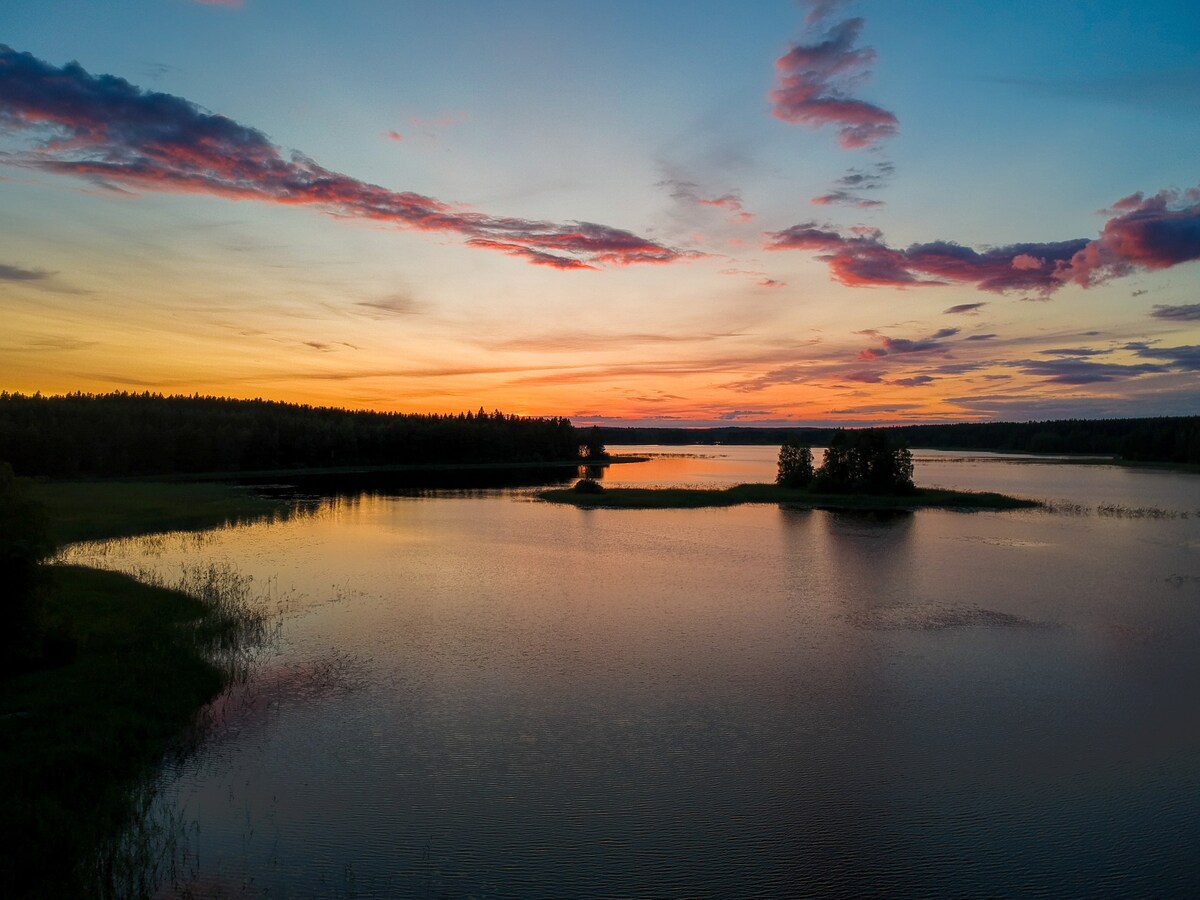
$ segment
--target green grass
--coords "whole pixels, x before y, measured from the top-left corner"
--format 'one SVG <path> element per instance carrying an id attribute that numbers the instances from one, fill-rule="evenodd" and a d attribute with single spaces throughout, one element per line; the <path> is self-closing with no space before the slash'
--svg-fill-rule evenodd
<path id="1" fill-rule="evenodd" d="M 73 662 L 9 677 L 0 696 L 0 790 L 4 799 L 3 846 L 0 850 L 0 897 L 124 896 L 140 875 L 120 866 L 119 838 L 135 816 L 140 788 L 147 784 L 166 753 L 196 721 L 196 712 L 220 691 L 237 670 L 238 644 L 262 639 L 266 620 L 245 610 L 246 583 L 228 571 L 214 570 L 192 575 L 189 594 L 141 583 L 121 574 L 78 567 L 49 566 L 44 614 L 48 627 L 69 630 L 79 648 Z"/>
<path id="2" fill-rule="evenodd" d="M 30 494 L 44 505 L 50 518 L 52 536 L 60 544 L 84 540 L 129 536 L 175 530 L 198 530 L 275 515 L 284 515 L 294 507 L 287 501 L 261 497 L 246 488 L 232 484 L 111 481 L 84 481 L 80 482 L 34 482 L 30 484 Z"/>
<path id="3" fill-rule="evenodd" d="M 651 509 L 725 507 L 751 503 L 769 503 L 823 509 L 904 510 L 927 508 L 958 509 L 1011 509 L 1040 507 L 1039 501 L 1018 499 L 997 493 L 918 488 L 915 494 L 900 496 L 849 494 L 815 494 L 803 489 L 784 488 L 774 484 L 742 484 L 728 488 L 695 489 L 673 488 L 654 489 L 632 488 L 608 488 L 599 494 L 576 493 L 573 489 L 553 489 L 540 492 L 538 496 L 544 500 L 587 508 Z"/>

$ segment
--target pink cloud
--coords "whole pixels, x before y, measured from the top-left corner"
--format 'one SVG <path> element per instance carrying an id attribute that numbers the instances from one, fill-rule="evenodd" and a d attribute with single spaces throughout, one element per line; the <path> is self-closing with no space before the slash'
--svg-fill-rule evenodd
<path id="1" fill-rule="evenodd" d="M 394 130 L 389 130 L 384 133 L 385 137 L 393 141 L 400 142 L 404 140 L 404 138 L 402 134 Z"/>
<path id="2" fill-rule="evenodd" d="M 849 96 L 849 88 L 864 79 L 875 56 L 874 49 L 853 47 L 863 26 L 862 18 L 853 18 L 833 26 L 822 41 L 811 44 L 795 44 L 775 62 L 779 83 L 769 94 L 775 116 L 783 121 L 818 128 L 829 124 L 838 127 L 840 144 L 847 149 L 871 146 L 897 133 L 898 121 L 892 113 L 877 106 Z"/>
<path id="3" fill-rule="evenodd" d="M 899 248 L 888 247 L 878 229 L 850 229 L 848 233 L 809 221 L 769 234 L 766 249 L 815 251 L 828 264 L 834 279 L 850 287 L 881 286 L 910 287 L 972 282 L 979 290 L 1001 293 L 1011 290 L 1031 292 L 1044 298 L 1071 282 L 1085 287 L 1142 270 L 1162 269 L 1200 258 L 1200 198 L 1191 191 L 1162 191 L 1147 199 L 1138 194 L 1119 201 L 1113 209 L 1122 211 L 1108 220 L 1096 240 L 1080 239 L 1059 242 L 1025 243 L 979 251 L 946 240 Z"/>
<path id="4" fill-rule="evenodd" d="M 75 62 L 59 68 L 0 44 L 0 125 L 13 132 L 27 132 L 42 140 L 31 149 L 8 156 L 8 162 L 50 172 L 87 178 L 100 185 L 179 193 L 193 193 L 287 205 L 310 206 L 337 217 L 363 219 L 407 229 L 460 234 L 470 246 L 516 255 L 534 264 L 564 269 L 587 269 L 599 265 L 662 264 L 701 254 L 686 253 L 618 228 L 587 222 L 558 223 L 490 215 L 412 192 L 394 191 L 326 169 L 301 153 L 285 153 L 258 130 L 202 110 L 185 99 L 168 94 L 145 91 L 116 76 L 92 76 Z"/>
<path id="5" fill-rule="evenodd" d="M 1168 268 L 1183 262 L 1200 259 L 1200 198 L 1193 189 L 1188 191 L 1164 190 L 1145 200 L 1140 193 L 1122 199 L 1112 208 L 1120 213 L 1106 222 L 1098 238 L 1077 252 L 1061 272 L 1062 278 L 1086 287 L 1139 270 L 1152 270 Z"/>

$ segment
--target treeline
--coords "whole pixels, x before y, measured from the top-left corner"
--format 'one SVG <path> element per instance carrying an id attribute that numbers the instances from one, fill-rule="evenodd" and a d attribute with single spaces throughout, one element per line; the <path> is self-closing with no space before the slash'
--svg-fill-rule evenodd
<path id="1" fill-rule="evenodd" d="M 579 458 L 581 436 L 566 418 L 530 418 L 500 413 L 412 414 L 354 411 L 259 400 L 238 400 L 201 396 L 165 396 L 151 393 L 71 394 L 63 396 L 26 395 L 4 392 L 0 394 L 0 456 L 21 475 L 71 478 L 156 475 L 351 466 L 440 463 L 544 462 Z"/>
<path id="2" fill-rule="evenodd" d="M 1088 420 L 1078 419 L 1018 423 L 1004 422 L 901 426 L 883 430 L 903 438 L 912 448 L 985 450 L 1001 452 L 1060 453 L 1110 455 L 1134 461 L 1200 464 L 1200 416 Z M 815 446 L 826 446 L 836 430 L 832 428 L 756 428 L 724 427 L 701 429 L 600 427 L 600 437 L 606 444 L 760 444 L 773 445 L 795 438 Z"/>

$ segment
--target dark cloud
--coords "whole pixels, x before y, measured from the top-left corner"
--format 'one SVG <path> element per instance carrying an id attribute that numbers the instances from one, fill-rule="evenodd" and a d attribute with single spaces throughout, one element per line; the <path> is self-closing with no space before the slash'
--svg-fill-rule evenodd
<path id="1" fill-rule="evenodd" d="M 879 341 L 879 346 L 864 349 L 859 352 L 858 360 L 872 360 L 894 355 L 930 353 L 945 353 L 948 349 L 943 340 L 958 334 L 959 329 L 949 328 L 940 330 L 926 338 L 917 340 L 901 338 L 894 338 L 874 332 L 869 332 Z"/>
<path id="2" fill-rule="evenodd" d="M 1187 371 L 1200 371 L 1200 345 L 1187 345 L 1175 347 L 1146 347 L 1136 350 L 1138 357 L 1166 360 L 1171 367 Z"/>
<path id="3" fill-rule="evenodd" d="M 99 185 L 172 192 L 188 192 L 282 204 L 312 206 L 334 216 L 364 219 L 422 231 L 455 233 L 467 238 L 468 245 L 518 256 L 533 264 L 565 269 L 644 263 L 670 263 L 689 255 L 624 230 L 587 222 L 556 223 L 488 215 L 411 192 L 396 192 L 328 170 L 301 153 L 285 153 L 258 130 L 205 111 L 181 97 L 141 89 L 120 78 L 108 75 L 92 76 L 75 62 L 60 68 L 0 44 L 0 127 L 42 139 L 26 152 L 8 155 L 7 161 L 46 171 L 91 179 Z"/>
<path id="4" fill-rule="evenodd" d="M 1156 304 L 1150 314 L 1153 318 L 1176 321 L 1200 321 L 1200 303 L 1195 304 L 1169 305 Z"/>
<path id="5" fill-rule="evenodd" d="M 0 281 L 37 281 L 49 278 L 53 273 L 48 272 L 36 269 L 28 269 L 16 266 L 0 263 Z"/>
<path id="6" fill-rule="evenodd" d="M 891 382 L 894 384 L 912 387 L 921 386 L 932 382 L 936 380 L 932 376 L 924 375 L 918 375 L 905 378 L 895 379 Z"/>
<path id="7" fill-rule="evenodd" d="M 836 190 L 829 193 L 811 198 L 810 202 L 815 205 L 838 205 L 864 209 L 878 208 L 886 205 L 883 201 L 863 198 L 844 190 Z"/>
<path id="8" fill-rule="evenodd" d="M 815 43 L 794 45 L 775 62 L 779 82 L 769 95 L 775 117 L 787 122 L 818 127 L 832 125 L 838 128 L 840 144 L 847 149 L 874 145 L 896 133 L 898 121 L 892 113 L 877 106 L 851 97 L 848 90 L 865 78 L 875 57 L 874 49 L 854 47 L 864 23 L 861 18 L 852 18 L 832 26 L 822 39 Z M 814 24 L 827 14 L 828 6 L 825 11 L 809 24 Z"/>
<path id="9" fill-rule="evenodd" d="M 994 339 L 998 336 L 996 333 L 983 333 L 981 334 L 976 334 L 968 336 L 964 339 L 967 341 L 982 341 Z"/>
<path id="10" fill-rule="evenodd" d="M 1162 269 L 1200 258 L 1200 187 L 1184 191 L 1163 191 L 1148 199 L 1137 193 L 1115 203 L 1098 238 L 1042 243 L 1022 243 L 979 251 L 948 241 L 935 241 L 899 249 L 888 246 L 877 229 L 859 229 L 846 233 L 808 221 L 768 235 L 767 250 L 799 249 L 817 252 L 829 266 L 834 279 L 848 286 L 923 286 L 971 282 L 980 290 L 1001 293 L 1011 290 L 1034 292 L 1043 299 L 1070 282 L 1085 287 L 1141 270 Z"/>
<path id="11" fill-rule="evenodd" d="M 895 167 L 891 162 L 883 161 L 866 170 L 854 168 L 835 181 L 833 189 L 829 193 L 810 199 L 814 205 L 840 205 L 863 209 L 877 208 L 886 205 L 883 201 L 861 197 L 858 192 L 877 190 L 884 186 L 894 173 Z"/>
<path id="12" fill-rule="evenodd" d="M 944 310 L 943 314 L 975 314 L 981 308 L 988 304 L 985 302 L 977 302 L 975 303 L 968 303 L 955 305 Z"/>
<path id="13" fill-rule="evenodd" d="M 1153 373 L 1160 373 L 1168 370 L 1167 366 L 1154 364 L 1139 364 L 1125 365 L 1110 363 L 1097 363 L 1082 359 L 1059 359 L 1061 360 L 1038 361 L 1028 360 L 1013 364 L 1024 374 L 1044 377 L 1048 382 L 1061 384 L 1080 385 L 1113 381 Z"/>

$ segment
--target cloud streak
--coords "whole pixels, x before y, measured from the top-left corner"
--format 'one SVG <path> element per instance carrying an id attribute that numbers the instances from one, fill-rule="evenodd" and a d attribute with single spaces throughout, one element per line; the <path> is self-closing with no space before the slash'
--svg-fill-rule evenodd
<path id="1" fill-rule="evenodd" d="M 897 133 L 898 121 L 894 114 L 878 106 L 852 97 L 850 91 L 865 79 L 876 56 L 874 49 L 855 46 L 864 23 L 862 18 L 852 18 L 831 26 L 822 39 L 813 43 L 792 45 L 787 52 L 776 60 L 777 84 L 769 93 L 773 115 L 783 121 L 817 128 L 832 126 L 837 128 L 841 145 L 848 149 L 873 146 Z M 807 20 L 811 27 L 827 16 L 834 4 L 817 3 Z"/>
<path id="2" fill-rule="evenodd" d="M 959 283 L 974 284 L 979 290 L 1000 293 L 1012 290 L 1031 292 L 1046 297 L 1070 283 L 1086 287 L 1144 270 L 1163 269 L 1200 258 L 1200 187 L 1184 191 L 1162 191 L 1148 199 L 1139 193 L 1116 202 L 1098 238 L 1038 243 L 1023 243 L 978 251 L 947 240 L 916 244 L 904 249 L 890 247 L 877 229 L 859 229 L 844 233 L 837 228 L 808 221 L 768 235 L 766 249 L 814 251 L 828 264 L 834 279 L 850 287 L 888 286 L 921 287 Z"/>
<path id="3" fill-rule="evenodd" d="M 1155 304 L 1150 315 L 1154 318 L 1172 321 L 1200 321 L 1200 303 L 1195 304 L 1171 305 Z"/>
<path id="4" fill-rule="evenodd" d="M 588 222 L 558 223 L 490 215 L 416 193 L 393 191 L 332 171 L 300 153 L 285 153 L 260 131 L 204 110 L 184 98 L 144 90 L 114 75 L 92 76 L 75 62 L 59 68 L 0 43 L 0 128 L 33 136 L 38 141 L 27 151 L 4 155 L 3 161 L 49 172 L 86 178 L 104 186 L 179 193 L 199 193 L 234 199 L 313 207 L 334 216 L 362 219 L 413 230 L 458 234 L 471 246 L 506 253 L 536 265 L 567 269 L 674 262 L 697 253 L 685 253 L 625 230 Z"/>

